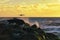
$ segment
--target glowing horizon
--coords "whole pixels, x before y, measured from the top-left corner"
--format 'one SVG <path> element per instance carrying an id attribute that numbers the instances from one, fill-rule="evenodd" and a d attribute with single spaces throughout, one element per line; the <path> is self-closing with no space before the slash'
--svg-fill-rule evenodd
<path id="1" fill-rule="evenodd" d="M 17 0 L 0 0 L 0 17 L 60 17 L 60 0 L 51 0 L 49 1 L 49 0 L 36 0 L 34 1 L 34 0 L 18 0 L 18 1 Z M 21 13 L 23 16 L 20 16 Z M 24 15 L 23 15 L 24 14 Z"/>

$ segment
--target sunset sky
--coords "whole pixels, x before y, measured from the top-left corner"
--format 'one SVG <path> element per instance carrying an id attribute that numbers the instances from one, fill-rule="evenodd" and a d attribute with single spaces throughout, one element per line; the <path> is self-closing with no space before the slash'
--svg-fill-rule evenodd
<path id="1" fill-rule="evenodd" d="M 60 0 L 0 0 L 0 17 L 21 17 L 22 14 L 22 17 L 60 17 Z"/>

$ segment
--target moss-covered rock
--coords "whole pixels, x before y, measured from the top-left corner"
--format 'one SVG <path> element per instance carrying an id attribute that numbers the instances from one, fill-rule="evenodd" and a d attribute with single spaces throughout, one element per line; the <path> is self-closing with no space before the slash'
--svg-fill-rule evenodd
<path id="1" fill-rule="evenodd" d="M 1 35 L 0 40 L 57 40 L 58 38 L 56 35 L 52 34 L 45 33 L 42 29 L 38 28 L 37 27 L 35 24 L 31 26 L 27 23 L 26 23 L 22 20 L 14 18 L 15 19 L 5 20 L 6 21 L 9 23 L 1 22 L 0 23 L 0 37 Z M 5 36 L 6 36 L 6 37 L 5 38 Z"/>

